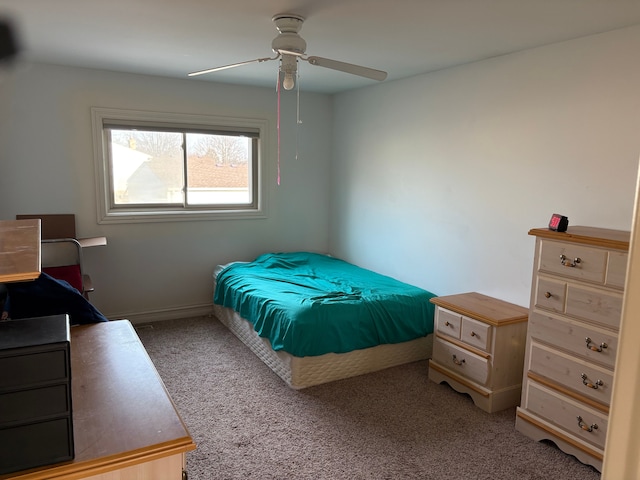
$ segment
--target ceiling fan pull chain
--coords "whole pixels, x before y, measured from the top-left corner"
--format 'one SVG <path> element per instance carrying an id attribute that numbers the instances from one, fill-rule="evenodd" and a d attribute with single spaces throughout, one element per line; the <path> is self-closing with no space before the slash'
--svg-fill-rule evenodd
<path id="1" fill-rule="evenodd" d="M 281 176 L 280 175 L 280 107 L 281 93 L 280 70 L 278 70 L 278 81 L 276 82 L 277 86 L 277 185 L 280 185 Z"/>
<path id="2" fill-rule="evenodd" d="M 299 157 L 299 136 L 300 126 L 302 122 L 300 118 L 300 77 L 298 73 L 297 78 L 297 102 L 296 109 L 297 107 L 296 116 L 296 155 L 295 157 L 297 161 Z"/>

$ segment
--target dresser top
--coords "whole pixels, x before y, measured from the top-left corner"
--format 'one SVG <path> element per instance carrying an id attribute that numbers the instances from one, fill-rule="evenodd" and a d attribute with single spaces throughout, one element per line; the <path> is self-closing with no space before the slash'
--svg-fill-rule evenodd
<path id="1" fill-rule="evenodd" d="M 628 251 L 630 242 L 630 232 L 626 231 L 584 226 L 571 226 L 564 232 L 557 232 L 544 228 L 536 228 L 529 231 L 529 235 L 557 240 L 615 249 Z"/>

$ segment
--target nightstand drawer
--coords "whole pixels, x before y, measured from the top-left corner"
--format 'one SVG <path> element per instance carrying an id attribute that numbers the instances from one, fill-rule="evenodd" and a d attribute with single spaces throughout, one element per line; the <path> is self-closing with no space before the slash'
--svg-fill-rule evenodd
<path id="1" fill-rule="evenodd" d="M 605 445 L 608 422 L 607 415 L 578 402 L 558 392 L 531 381 L 528 381 L 523 400 L 523 406 L 529 411 L 547 420 L 573 435 L 602 449 Z"/>
<path id="2" fill-rule="evenodd" d="M 562 319 L 534 312 L 529 316 L 529 334 L 532 338 L 554 346 L 564 351 L 574 353 L 582 357 L 601 364 L 613 369 L 615 364 L 617 348 L 617 334 L 595 327 L 589 327 L 581 323 L 572 321 L 568 319 Z"/>
<path id="3" fill-rule="evenodd" d="M 613 381 L 613 372 L 609 370 L 578 359 L 547 346 L 532 342 L 528 369 L 532 372 L 536 373 L 562 385 L 566 386 L 581 395 L 592 399 L 606 405 L 610 404 Z"/>
<path id="4" fill-rule="evenodd" d="M 541 241 L 541 247 L 538 269 L 540 271 L 558 274 L 564 276 L 591 282 L 604 284 L 607 259 L 607 251 L 583 246 L 548 240 L 545 239 Z"/>
<path id="5" fill-rule="evenodd" d="M 458 339 L 460 338 L 461 326 L 461 315 L 439 307 L 436 310 L 436 331 L 445 335 Z"/>
<path id="6" fill-rule="evenodd" d="M 434 340 L 433 355 L 433 360 L 445 367 L 482 385 L 487 384 L 489 369 L 489 364 L 488 360 L 473 353 L 450 343 L 440 338 L 436 337 Z"/>
<path id="7" fill-rule="evenodd" d="M 491 326 L 487 324 L 462 316 L 461 338 L 463 342 L 478 348 L 486 352 L 489 352 L 491 347 L 490 340 L 491 342 Z"/>

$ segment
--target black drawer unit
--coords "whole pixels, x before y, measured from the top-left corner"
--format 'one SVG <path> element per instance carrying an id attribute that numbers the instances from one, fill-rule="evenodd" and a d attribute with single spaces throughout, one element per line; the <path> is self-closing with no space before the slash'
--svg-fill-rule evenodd
<path id="1" fill-rule="evenodd" d="M 0 474 L 8 473 L 40 466 L 72 460 L 74 456 L 71 391 L 70 344 L 70 329 L 67 315 L 51 316 L 0 322 L 0 446 Z"/>

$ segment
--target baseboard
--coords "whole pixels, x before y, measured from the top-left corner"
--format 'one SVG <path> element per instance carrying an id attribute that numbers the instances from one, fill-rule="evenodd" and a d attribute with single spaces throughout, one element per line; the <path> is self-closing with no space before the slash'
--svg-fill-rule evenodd
<path id="1" fill-rule="evenodd" d="M 135 325 L 145 323 L 191 317 L 212 315 L 213 309 L 213 304 L 204 304 L 202 305 L 197 305 L 177 307 L 143 312 L 135 312 L 111 314 L 105 315 L 109 320 L 126 319 Z"/>

